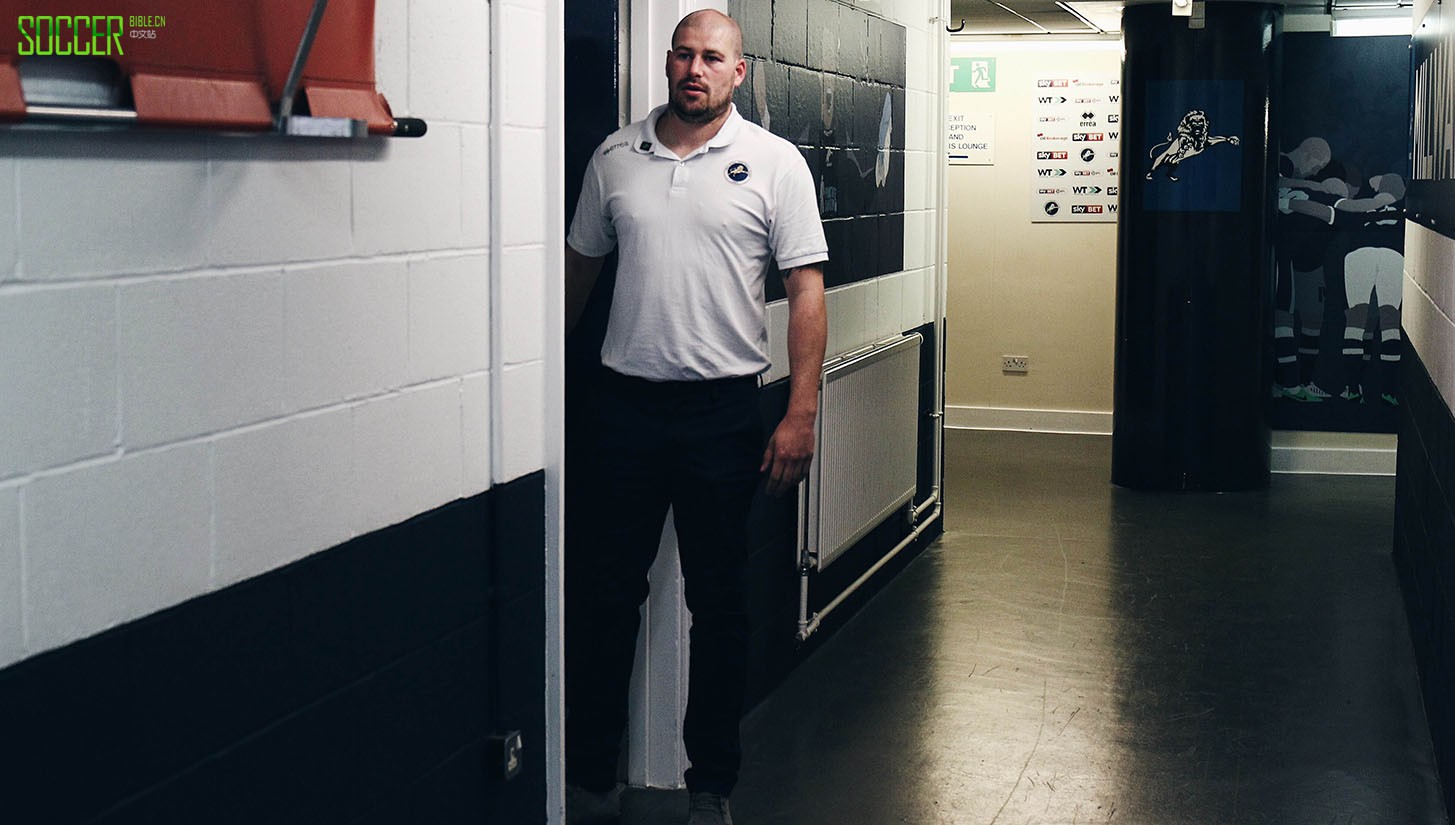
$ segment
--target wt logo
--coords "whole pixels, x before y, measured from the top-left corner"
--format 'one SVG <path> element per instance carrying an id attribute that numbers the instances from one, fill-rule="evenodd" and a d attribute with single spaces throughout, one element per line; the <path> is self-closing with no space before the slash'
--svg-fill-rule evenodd
<path id="1" fill-rule="evenodd" d="M 1109 103 L 1119 103 L 1119 95 L 1108 95 L 1107 98 Z"/>

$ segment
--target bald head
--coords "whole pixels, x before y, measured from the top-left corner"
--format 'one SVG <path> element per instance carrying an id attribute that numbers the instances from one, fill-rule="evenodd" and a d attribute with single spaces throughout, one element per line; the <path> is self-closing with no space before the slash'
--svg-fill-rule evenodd
<path id="1" fill-rule="evenodd" d="M 734 61 L 741 58 L 743 49 L 741 28 L 732 18 L 716 10 L 707 9 L 690 13 L 681 19 L 674 30 L 671 45 L 676 48 L 683 32 L 688 29 L 695 29 L 705 33 L 719 34 L 723 39 L 718 41 L 731 50 L 730 58 Z"/>

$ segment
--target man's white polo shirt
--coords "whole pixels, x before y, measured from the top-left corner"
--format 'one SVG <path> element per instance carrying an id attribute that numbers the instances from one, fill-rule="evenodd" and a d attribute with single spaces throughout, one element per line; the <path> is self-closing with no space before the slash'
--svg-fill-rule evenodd
<path id="1" fill-rule="evenodd" d="M 765 279 L 773 263 L 782 271 L 827 260 L 827 249 L 810 172 L 794 145 L 741 118 L 735 107 L 716 136 L 689 157 L 679 158 L 657 140 L 655 127 L 666 106 L 609 136 L 591 157 L 567 243 L 584 256 L 601 257 L 620 246 L 617 280 L 602 356 L 603 364 L 620 373 L 656 380 L 702 380 L 758 374 L 769 367 L 764 306 Z"/>

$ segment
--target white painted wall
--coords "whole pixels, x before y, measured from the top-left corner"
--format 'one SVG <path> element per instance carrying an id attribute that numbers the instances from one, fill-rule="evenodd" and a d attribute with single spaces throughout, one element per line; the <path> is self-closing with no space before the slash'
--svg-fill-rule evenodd
<path id="1" fill-rule="evenodd" d="M 560 0 L 413 0 L 377 3 L 378 84 L 396 113 L 428 120 L 425 138 L 327 142 L 197 134 L 89 133 L 0 130 L 0 421 L 0 667 L 250 577 L 498 483 L 547 468 L 551 575 L 559 572 L 560 277 Z M 560 619 L 553 578 L 551 622 Z"/>
<path id="2" fill-rule="evenodd" d="M 995 127 L 994 165 L 949 167 L 949 309 L 951 334 L 947 344 L 947 425 L 977 428 L 1110 433 L 1115 330 L 1116 223 L 1032 223 L 1030 199 L 1033 176 L 1034 80 L 1056 73 L 1120 76 L 1122 47 L 1118 41 L 1029 40 L 1025 38 L 982 40 L 952 39 L 952 56 L 995 56 L 997 90 L 992 93 L 958 94 L 957 107 L 993 114 Z M 1001 373 L 1001 355 L 1029 355 L 1032 367 L 1027 375 Z"/>

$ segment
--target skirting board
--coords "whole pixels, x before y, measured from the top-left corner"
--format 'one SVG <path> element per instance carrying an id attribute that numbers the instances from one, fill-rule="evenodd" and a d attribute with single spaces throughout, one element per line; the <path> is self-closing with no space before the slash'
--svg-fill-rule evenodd
<path id="1" fill-rule="evenodd" d="M 1336 433 L 1311 433 L 1278 431 L 1273 434 L 1272 472 L 1279 473 L 1394 476 L 1396 467 L 1396 436 Z M 1048 410 L 960 406 L 946 406 L 945 427 L 952 429 L 1014 431 L 1110 436 L 1113 419 L 1111 412 Z"/>

